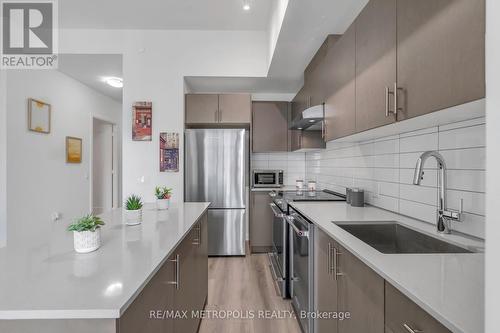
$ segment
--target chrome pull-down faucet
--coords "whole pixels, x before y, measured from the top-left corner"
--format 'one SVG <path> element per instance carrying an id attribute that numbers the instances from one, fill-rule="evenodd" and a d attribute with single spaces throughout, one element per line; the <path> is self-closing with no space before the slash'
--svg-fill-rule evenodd
<path id="1" fill-rule="evenodd" d="M 437 222 L 437 232 L 447 234 L 451 233 L 451 221 L 461 221 L 462 211 L 447 209 L 446 190 L 447 186 L 446 175 L 446 164 L 442 155 L 435 151 L 427 151 L 422 154 L 417 161 L 413 182 L 414 185 L 420 185 L 424 175 L 424 164 L 429 157 L 433 157 L 437 160 L 439 169 L 438 178 L 438 199 Z"/>

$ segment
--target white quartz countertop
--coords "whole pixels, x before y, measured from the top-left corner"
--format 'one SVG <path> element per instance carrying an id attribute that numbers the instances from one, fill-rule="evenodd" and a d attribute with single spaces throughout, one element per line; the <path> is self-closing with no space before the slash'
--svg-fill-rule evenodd
<path id="1" fill-rule="evenodd" d="M 411 228 L 435 237 L 443 239 L 455 244 L 484 250 L 484 244 L 482 240 L 460 236 L 456 234 L 448 235 L 439 235 L 435 230 L 435 226 L 397 214 L 370 206 L 359 208 L 352 207 L 343 202 L 295 202 L 290 204 L 304 216 L 337 241 L 391 284 L 453 332 L 466 333 L 479 333 L 484 332 L 484 253 L 460 254 L 383 254 L 339 227 L 331 221 L 340 222 L 355 222 L 396 221 Z"/>
<path id="2" fill-rule="evenodd" d="M 119 318 L 143 288 L 206 210 L 210 203 L 182 203 L 173 204 L 168 211 L 143 210 L 143 224 L 135 226 L 127 226 L 123 223 L 122 210 L 118 209 L 106 214 L 101 215 L 106 224 L 101 231 L 102 247 L 96 251 L 88 254 L 77 254 L 73 249 L 73 234 L 65 230 L 68 223 L 59 225 L 49 232 L 47 237 L 40 239 L 26 236 L 26 240 L 18 239 L 7 239 L 7 246 L 0 249 L 0 319 L 63 319 L 86 318 Z"/>

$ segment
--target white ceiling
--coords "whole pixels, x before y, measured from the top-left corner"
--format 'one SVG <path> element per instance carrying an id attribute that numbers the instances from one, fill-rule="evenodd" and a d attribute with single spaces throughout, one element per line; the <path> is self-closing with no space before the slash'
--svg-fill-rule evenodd
<path id="1" fill-rule="evenodd" d="M 268 27 L 270 16 L 272 0 L 249 0 L 252 8 L 248 11 L 243 11 L 243 0 L 126 0 L 64 0 L 59 2 L 59 24 L 61 28 L 102 29 L 156 29 L 242 30 L 254 30 L 265 31 Z"/>
<path id="2" fill-rule="evenodd" d="M 329 34 L 343 34 L 369 0 L 313 0 L 309 1 L 299 0 L 290 0 L 286 12 L 271 62 L 268 75 L 270 77 L 275 77 L 288 78 L 297 80 L 302 78 L 304 69 Z"/>
<path id="3" fill-rule="evenodd" d="M 123 89 L 119 88 L 114 88 L 106 84 L 103 80 L 104 77 L 118 77 L 122 78 L 122 55 L 94 55 L 72 54 L 60 54 L 58 59 L 58 70 L 63 73 L 79 81 L 93 89 L 107 96 L 112 98 L 121 103 Z"/>
<path id="4" fill-rule="evenodd" d="M 189 77 L 185 80 L 193 92 L 225 92 L 278 93 L 296 93 L 303 84 L 303 71 L 321 45 L 329 34 L 343 34 L 369 0 L 290 0 L 284 18 L 268 72 L 268 76 L 263 78 L 202 77 Z"/>
<path id="5" fill-rule="evenodd" d="M 275 9 L 276 0 L 250 0 L 251 10 L 247 12 L 242 9 L 243 0 L 150 0 L 134 1 L 112 0 L 65 0 L 59 2 L 60 27 L 67 28 L 108 29 L 189 29 L 212 30 L 250 30 L 269 31 L 272 18 L 271 12 Z M 296 93 L 303 84 L 303 71 L 328 34 L 343 34 L 347 28 L 369 0 L 289 0 L 274 51 L 269 65 L 267 77 L 256 78 L 232 77 L 190 77 L 185 79 L 192 92 L 225 92 L 276 93 Z M 117 72 L 121 74 L 121 60 L 107 56 L 88 56 L 85 60 L 74 56 L 59 61 L 62 71 L 101 92 L 121 101 L 121 91 L 114 90 L 98 80 L 99 77 Z"/>
<path id="6" fill-rule="evenodd" d="M 227 92 L 234 93 L 243 92 L 256 94 L 261 93 L 285 93 L 296 92 L 300 87 L 300 82 L 298 83 L 294 80 L 277 78 L 257 77 L 186 77 L 185 79 L 190 91 L 201 93 L 214 93 Z"/>

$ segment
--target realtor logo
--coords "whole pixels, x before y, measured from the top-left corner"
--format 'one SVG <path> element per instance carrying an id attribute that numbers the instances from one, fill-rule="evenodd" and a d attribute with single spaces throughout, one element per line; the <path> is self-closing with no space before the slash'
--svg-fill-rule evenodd
<path id="1" fill-rule="evenodd" d="M 1 7 L 2 30 L 1 53 L 1 69 L 49 69 L 57 67 L 57 57 L 56 53 L 57 45 L 57 5 L 56 0 L 39 0 L 23 1 L 1 0 Z"/>

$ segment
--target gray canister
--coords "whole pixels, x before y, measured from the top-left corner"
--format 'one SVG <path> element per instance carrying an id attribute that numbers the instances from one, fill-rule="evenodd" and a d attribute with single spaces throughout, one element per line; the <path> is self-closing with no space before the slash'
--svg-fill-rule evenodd
<path id="1" fill-rule="evenodd" d="M 351 203 L 351 193 L 352 189 L 350 188 L 346 188 L 346 203 L 349 204 Z"/>
<path id="2" fill-rule="evenodd" d="M 350 202 L 351 206 L 356 207 L 364 207 L 364 190 L 362 189 L 351 189 L 350 198 Z"/>

